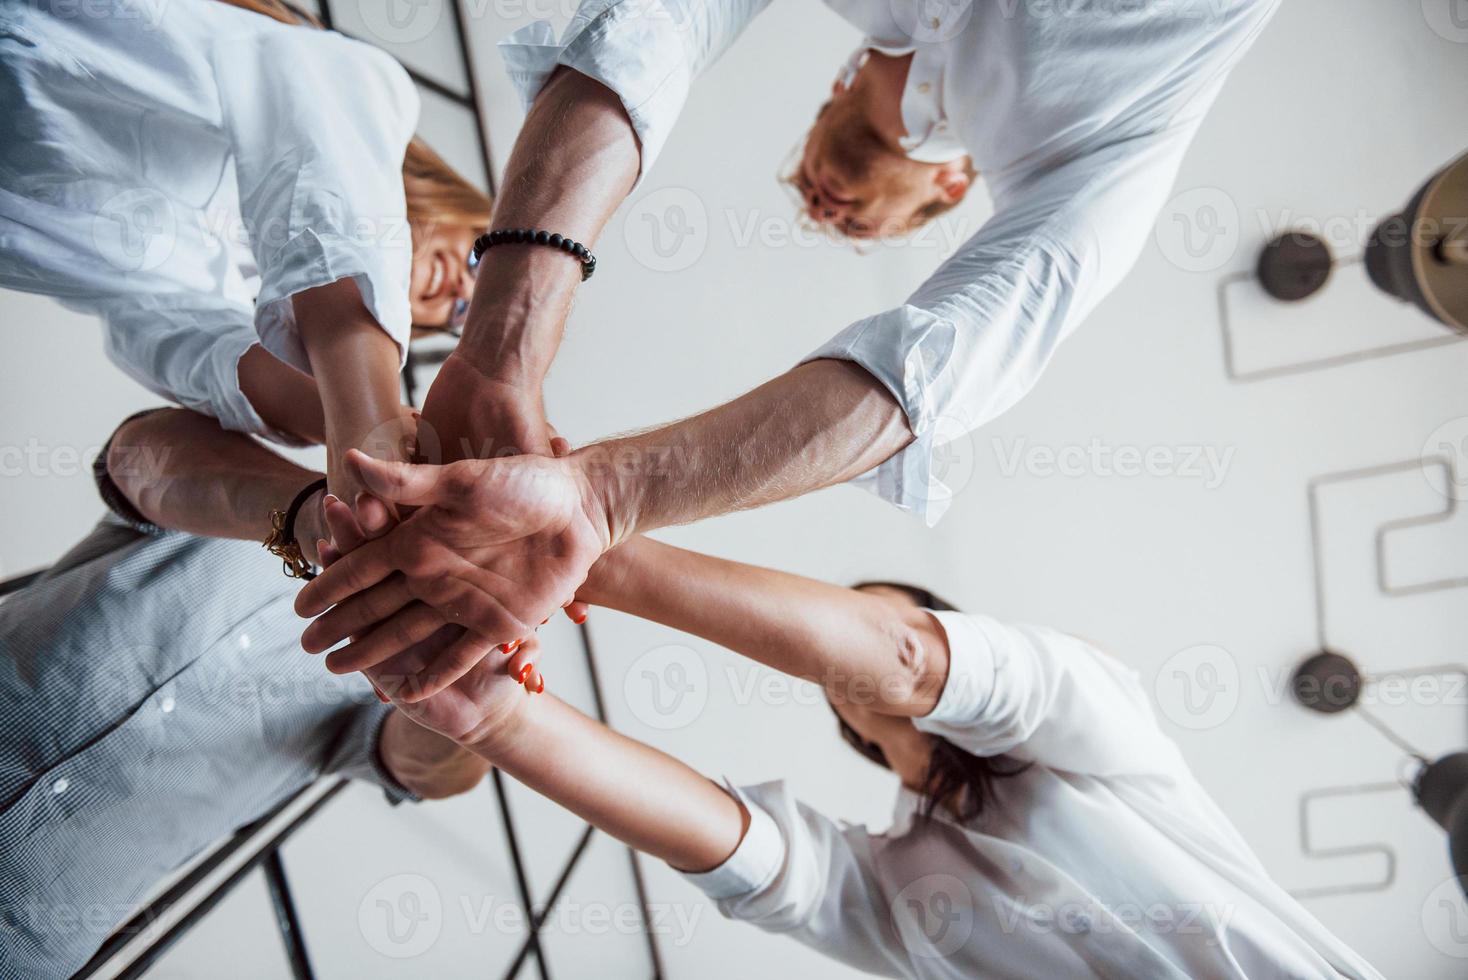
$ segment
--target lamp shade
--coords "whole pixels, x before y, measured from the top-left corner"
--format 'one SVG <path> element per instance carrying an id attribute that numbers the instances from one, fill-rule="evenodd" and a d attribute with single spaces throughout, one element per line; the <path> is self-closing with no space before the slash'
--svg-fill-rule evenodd
<path id="1" fill-rule="evenodd" d="M 1455 873 L 1465 889 L 1468 889 L 1468 752 L 1460 752 L 1447 755 L 1424 767 L 1414 783 L 1413 792 L 1418 803 L 1429 816 L 1447 831 L 1451 858 Z"/>
<path id="2" fill-rule="evenodd" d="M 1468 333 L 1468 154 L 1463 155 L 1433 176 L 1417 191 L 1403 211 L 1380 222 L 1367 243 L 1365 262 L 1370 279 L 1381 289 L 1413 305 L 1440 322 L 1460 332 Z"/>

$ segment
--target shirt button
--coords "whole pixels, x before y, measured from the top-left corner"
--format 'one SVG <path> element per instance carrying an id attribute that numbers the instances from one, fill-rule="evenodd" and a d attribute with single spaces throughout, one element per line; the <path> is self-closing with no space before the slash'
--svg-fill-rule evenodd
<path id="1" fill-rule="evenodd" d="M 160 710 L 165 714 L 170 713 L 176 708 L 176 702 L 173 696 L 164 696 L 160 703 Z"/>
<path id="2" fill-rule="evenodd" d="M 241 649 L 249 649 L 251 645 L 251 639 L 248 633 L 241 633 L 238 637 L 238 644 Z"/>
<path id="3" fill-rule="evenodd" d="M 931 84 L 927 82 L 922 82 L 917 86 L 917 90 L 923 94 L 928 94 L 931 90 Z"/>
<path id="4" fill-rule="evenodd" d="M 935 29 L 935 30 L 941 27 L 941 19 L 938 17 L 932 17 L 929 23 L 931 28 Z"/>
<path id="5" fill-rule="evenodd" d="M 65 793 L 69 787 L 69 781 L 63 777 L 55 780 L 51 786 L 53 793 L 59 795 Z"/>

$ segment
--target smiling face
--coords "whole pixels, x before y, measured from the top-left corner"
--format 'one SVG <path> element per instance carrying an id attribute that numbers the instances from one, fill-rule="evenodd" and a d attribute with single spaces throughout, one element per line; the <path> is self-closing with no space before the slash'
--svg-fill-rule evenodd
<path id="1" fill-rule="evenodd" d="M 466 302 L 471 298 L 475 280 L 468 258 L 477 234 L 475 228 L 441 223 L 422 231 L 414 229 L 414 253 L 409 288 L 409 295 L 413 324 L 418 331 L 449 328 L 459 301 Z"/>
<path id="2" fill-rule="evenodd" d="M 906 61 L 872 56 L 849 87 L 839 80 L 808 134 L 798 167 L 790 177 L 809 218 L 849 238 L 863 239 L 906 234 L 962 200 L 974 175 L 968 157 L 942 163 L 927 163 L 910 159 L 901 148 L 902 130 L 900 104 L 906 77 Z"/>

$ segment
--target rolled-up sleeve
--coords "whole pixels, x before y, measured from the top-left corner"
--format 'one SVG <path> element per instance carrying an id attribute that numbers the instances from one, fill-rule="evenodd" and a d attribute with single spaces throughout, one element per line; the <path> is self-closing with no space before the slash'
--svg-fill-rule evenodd
<path id="1" fill-rule="evenodd" d="M 890 391 L 906 413 L 915 441 L 857 482 L 933 526 L 946 510 L 952 495 L 944 480 L 955 453 L 950 445 L 1009 409 L 1033 387 L 1059 345 L 1129 270 L 1141 252 L 1198 122 L 1196 117 L 1164 131 L 1126 139 L 1042 172 L 993 182 L 996 213 L 901 306 L 855 322 L 805 359 L 834 358 L 858 362 Z"/>
<path id="2" fill-rule="evenodd" d="M 104 351 L 124 372 L 155 393 L 191 410 L 217 418 L 224 429 L 262 436 L 284 445 L 300 445 L 300 439 L 266 425 L 241 389 L 238 372 L 239 360 L 259 341 L 249 308 L 208 297 L 187 295 L 180 297 L 163 296 L 145 302 L 133 297 L 107 304 L 103 309 Z"/>
<path id="3" fill-rule="evenodd" d="M 988 617 L 952 612 L 932 612 L 947 635 L 950 659 L 948 676 L 938 704 L 930 714 L 914 721 L 918 729 L 940 737 L 977 756 L 1005 755 L 1058 770 L 1104 777 L 1133 774 L 1176 774 L 1186 771 L 1177 748 L 1157 726 L 1145 693 L 1134 672 L 1078 638 L 1046 628 L 1003 624 Z"/>
<path id="4" fill-rule="evenodd" d="M 551 24 L 540 20 L 512 34 L 499 45 L 510 78 L 528 110 L 551 74 L 560 66 L 568 67 L 606 86 L 620 98 L 637 135 L 641 152 L 640 182 L 660 153 L 685 104 L 692 81 L 719 58 L 770 0 L 584 0 L 558 42 Z"/>
<path id="5" fill-rule="evenodd" d="M 346 278 L 356 281 L 366 308 L 406 355 L 411 325 L 408 291 L 412 253 L 401 167 L 419 112 L 418 95 L 405 71 L 385 53 L 339 34 L 283 27 L 219 39 L 210 54 L 218 82 L 226 131 L 235 157 L 241 212 L 262 279 L 254 319 L 260 342 L 279 359 L 309 373 L 310 366 L 297 332 L 291 298 L 297 293 Z"/>
<path id="6" fill-rule="evenodd" d="M 845 828 L 796 801 L 781 781 L 751 787 L 727 789 L 750 813 L 750 825 L 735 852 L 721 865 L 704 873 L 685 873 L 685 877 L 714 901 L 722 914 L 772 932 L 781 933 L 853 967 L 884 976 L 900 976 L 906 959 L 885 912 L 886 905 L 875 879 L 865 831 L 860 828 Z"/>

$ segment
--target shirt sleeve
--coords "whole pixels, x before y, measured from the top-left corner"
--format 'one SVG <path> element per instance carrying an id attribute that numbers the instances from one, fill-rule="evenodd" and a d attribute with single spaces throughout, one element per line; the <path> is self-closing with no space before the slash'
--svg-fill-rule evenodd
<path id="1" fill-rule="evenodd" d="M 864 830 L 844 827 L 794 800 L 782 782 L 738 789 L 729 786 L 729 792 L 743 803 L 750 815 L 750 825 L 735 852 L 720 866 L 704 873 L 685 873 L 685 877 L 711 898 L 724 916 L 749 923 L 769 932 L 781 933 L 853 967 L 881 976 L 901 976 L 906 961 L 875 879 Z"/>
<path id="2" fill-rule="evenodd" d="M 890 390 L 906 413 L 915 441 L 856 482 L 934 525 L 946 510 L 952 493 L 942 482 L 952 454 L 946 446 L 1008 410 L 1034 386 L 1060 344 L 1133 267 L 1174 182 L 1183 155 L 1232 66 L 1248 44 L 1220 45 L 1223 53 L 1181 70 L 1134 119 L 1120 121 L 1070 153 L 985 176 L 994 201 L 995 214 L 899 307 L 855 322 L 806 359 L 833 358 L 857 362 Z"/>
<path id="3" fill-rule="evenodd" d="M 583 0 L 559 42 L 550 23 L 541 20 L 517 31 L 499 45 L 509 76 L 528 109 L 556 67 L 564 65 L 602 84 L 619 96 L 633 126 L 642 150 L 639 183 L 659 155 L 684 106 L 693 80 L 719 58 L 770 0 Z"/>
<path id="4" fill-rule="evenodd" d="M 212 306 L 206 297 L 188 297 L 181 305 L 160 297 L 156 302 L 131 304 L 113 303 L 103 311 L 105 353 L 118 367 L 149 390 L 181 406 L 217 419 L 223 428 L 264 437 L 283 445 L 300 446 L 299 438 L 266 425 L 240 388 L 238 369 L 240 360 L 251 347 L 260 343 L 248 309 L 223 302 Z"/>
<path id="5" fill-rule="evenodd" d="M 261 277 L 254 322 L 262 345 L 278 358 L 310 374 L 310 366 L 296 329 L 291 296 L 350 276 L 357 283 L 364 304 L 405 356 L 411 327 L 408 293 L 412 251 L 401 166 L 419 114 L 418 95 L 405 71 L 386 53 L 336 33 L 272 24 L 249 33 L 221 38 L 211 52 L 222 104 L 224 128 L 234 154 L 241 212 Z"/>
<path id="6" fill-rule="evenodd" d="M 932 613 L 947 634 L 950 658 L 949 672 L 938 704 L 930 714 L 914 721 L 918 729 L 943 738 L 978 757 L 1004 755 L 1057 770 L 1100 776 L 1177 774 L 1186 770 L 1178 749 L 1156 724 L 1150 704 L 1135 672 L 1078 638 L 1048 628 L 1002 624 L 988 617 L 946 611 Z"/>
<path id="7" fill-rule="evenodd" d="M 371 783 L 381 788 L 388 803 L 395 805 L 404 802 L 420 802 L 420 798 L 397 781 L 388 770 L 382 761 L 379 749 L 382 727 L 394 709 L 391 705 L 381 703 L 369 694 L 361 694 L 352 708 L 347 722 L 335 743 L 323 767 L 323 773 L 339 775 Z"/>

